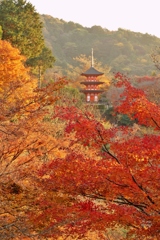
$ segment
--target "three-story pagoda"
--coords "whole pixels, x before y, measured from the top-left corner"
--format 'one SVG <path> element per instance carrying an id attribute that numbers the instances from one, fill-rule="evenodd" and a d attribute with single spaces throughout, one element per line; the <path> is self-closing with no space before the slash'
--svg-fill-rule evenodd
<path id="1" fill-rule="evenodd" d="M 100 87 L 99 86 L 105 82 L 99 81 L 98 77 L 103 75 L 104 73 L 98 71 L 94 68 L 93 57 L 93 48 L 92 51 L 91 66 L 88 70 L 81 74 L 81 75 L 86 77 L 86 80 L 80 83 L 84 85 L 85 85 L 85 89 L 81 89 L 81 93 L 82 92 L 85 94 L 86 98 L 86 102 L 90 103 L 88 102 L 94 103 L 98 102 L 99 98 L 99 94 L 103 92 L 103 90 L 98 88 Z"/>

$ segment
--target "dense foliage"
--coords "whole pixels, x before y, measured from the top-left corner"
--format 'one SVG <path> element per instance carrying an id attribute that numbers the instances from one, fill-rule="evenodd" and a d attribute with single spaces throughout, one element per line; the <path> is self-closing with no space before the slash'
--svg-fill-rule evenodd
<path id="1" fill-rule="evenodd" d="M 40 171 L 40 183 L 46 197 L 48 191 L 52 191 L 58 194 L 59 198 L 50 199 L 42 198 L 39 202 L 39 211 L 43 209 L 42 213 L 35 215 L 34 221 L 39 221 L 42 225 L 46 223 L 45 234 L 56 238 L 60 234 L 78 234 L 79 238 L 85 239 L 87 232 L 99 231 L 100 235 L 100 239 L 106 239 L 108 228 L 113 230 L 117 227 L 126 230 L 122 237 L 119 234 L 119 239 L 158 239 L 160 235 L 160 208 L 159 193 L 160 171 L 159 167 L 160 159 L 160 137 L 159 133 L 160 127 L 160 107 L 154 103 L 148 101 L 144 92 L 131 86 L 127 78 L 119 73 L 115 76 L 118 81 L 116 85 L 119 88 L 123 87 L 122 100 L 116 108 L 117 111 L 129 115 L 131 119 L 136 119 L 138 123 L 133 127 L 119 127 L 113 126 L 107 129 L 105 123 L 101 120 L 96 120 L 89 110 L 83 111 L 73 107 L 58 107 L 54 117 L 58 117 L 66 122 L 65 131 L 65 138 L 69 141 L 63 148 L 65 155 L 60 156 L 44 164 Z M 140 126 L 145 126 L 152 131 L 144 134 L 140 131 Z M 51 221 L 46 222 L 46 215 Z"/>
<path id="2" fill-rule="evenodd" d="M 53 67 L 53 62 L 54 64 L 55 59 L 52 54 L 51 50 L 46 47 L 45 44 L 42 31 L 43 25 L 40 19 L 40 17 L 31 3 L 25 0 L 2 0 L 0 4 L 0 25 L 3 31 L 0 30 L 0 39 L 2 34 L 2 39 L 9 41 L 12 45 L 20 50 L 21 54 L 25 55 L 27 60 L 27 64 L 35 68 L 33 73 L 39 74 L 39 70 L 44 71 L 48 68 Z M 37 71 L 36 66 L 38 69 Z"/>
<path id="3" fill-rule="evenodd" d="M 25 58 L 21 56 L 19 50 L 12 47 L 8 42 L 0 40 L 0 47 L 0 106 L 1 110 L 0 118 L 0 235 L 3 240 L 14 239 L 109 239 L 130 239 L 149 240 L 154 239 L 158 240 L 160 236 L 160 201 L 159 197 L 160 167 L 160 137 L 159 133 L 160 127 L 160 108 L 156 102 L 150 102 L 143 91 L 132 86 L 126 77 L 118 73 L 115 77 L 115 87 L 121 90 L 120 100 L 114 107 L 117 112 L 128 115 L 131 120 L 137 119 L 133 126 L 119 126 L 112 124 L 101 118 L 95 106 L 85 106 L 82 102 L 77 104 L 77 93 L 68 87 L 67 92 L 61 89 L 65 83 L 64 79 L 60 79 L 56 83 L 52 83 L 41 89 L 37 89 L 37 80 L 32 78 L 28 69 L 23 65 Z"/>
<path id="4" fill-rule="evenodd" d="M 44 43 L 42 32 L 42 27 L 43 27 L 38 14 L 32 4 L 24 0 L 3 0 L 0 5 L 0 25 L 2 26 L 3 32 L 2 39 L 11 42 L 14 46 L 19 48 L 22 54 L 29 58 L 38 55 L 41 51 L 41 49 Z"/>
<path id="5" fill-rule="evenodd" d="M 44 116 L 47 117 L 49 109 L 47 108 L 55 102 L 58 97 L 55 93 L 56 93 L 63 83 L 63 81 L 59 81 L 58 83 L 49 85 L 42 89 L 37 89 L 37 79 L 31 77 L 29 69 L 24 66 L 25 58 L 20 55 L 20 51 L 10 45 L 10 43 L 1 40 L 0 43 L 0 105 L 1 112 L 0 113 L 0 233 L 1 239 L 23 239 L 24 236 L 28 236 L 34 232 L 34 228 L 28 219 L 27 212 L 32 209 L 33 200 L 35 197 L 36 193 L 33 182 L 34 177 L 34 172 L 38 166 L 42 163 L 43 159 L 41 153 L 43 152 L 52 154 L 54 138 L 53 136 L 55 132 L 51 125 L 44 121 Z"/>

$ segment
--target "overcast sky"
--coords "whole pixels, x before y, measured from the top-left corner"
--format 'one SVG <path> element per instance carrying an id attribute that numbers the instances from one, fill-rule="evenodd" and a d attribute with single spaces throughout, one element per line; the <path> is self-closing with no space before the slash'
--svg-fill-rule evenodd
<path id="1" fill-rule="evenodd" d="M 130 30 L 136 32 L 147 33 L 156 36 L 160 38 L 160 0 L 27 0 L 34 5 L 37 12 L 41 14 L 47 14 L 52 16 L 56 18 L 62 19 L 66 21 L 72 21 L 80 24 L 85 27 L 90 27 L 94 25 L 98 25 L 109 30 L 116 30 L 119 28 Z"/>

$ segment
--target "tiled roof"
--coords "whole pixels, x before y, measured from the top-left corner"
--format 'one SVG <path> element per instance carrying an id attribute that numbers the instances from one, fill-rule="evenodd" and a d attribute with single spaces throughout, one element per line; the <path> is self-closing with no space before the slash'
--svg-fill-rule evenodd
<path id="1" fill-rule="evenodd" d="M 105 74 L 103 73 L 98 71 L 93 67 L 91 66 L 87 71 L 81 74 L 83 76 L 94 75 L 99 76 Z"/>

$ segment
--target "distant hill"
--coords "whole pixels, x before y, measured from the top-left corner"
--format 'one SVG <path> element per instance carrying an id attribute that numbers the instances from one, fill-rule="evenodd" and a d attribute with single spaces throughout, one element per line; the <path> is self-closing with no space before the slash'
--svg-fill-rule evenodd
<path id="1" fill-rule="evenodd" d="M 55 18 L 48 15 L 41 15 L 41 18 L 44 25 L 43 33 L 47 45 L 52 51 L 56 59 L 56 65 L 63 69 L 63 73 L 64 75 L 69 65 L 76 67 L 77 62 L 72 58 L 74 58 L 83 54 L 87 56 L 91 56 L 91 48 L 95 49 L 94 50 L 94 55 L 98 61 L 105 65 L 107 64 L 111 69 L 112 72 L 116 72 L 119 71 L 126 74 L 133 75 L 154 75 L 157 71 L 152 61 L 151 56 L 152 51 L 154 50 L 156 46 L 160 46 L 160 40 L 158 37 L 147 34 L 143 34 L 138 32 L 134 32 L 120 28 L 116 31 L 111 31 L 104 29 L 100 26 L 94 26 L 90 28 L 83 27 L 82 25 L 72 22 L 65 22 L 64 20 Z"/>

